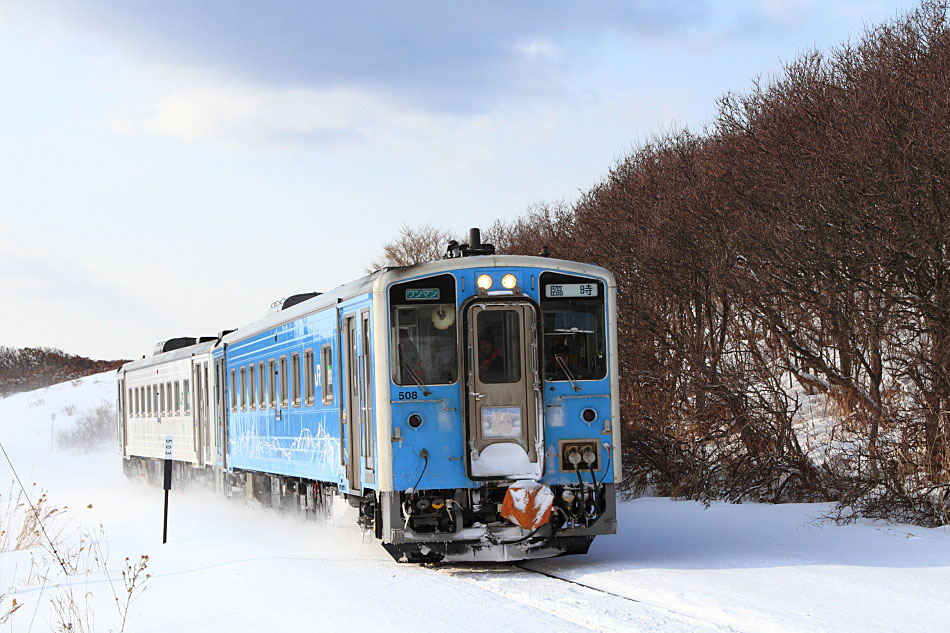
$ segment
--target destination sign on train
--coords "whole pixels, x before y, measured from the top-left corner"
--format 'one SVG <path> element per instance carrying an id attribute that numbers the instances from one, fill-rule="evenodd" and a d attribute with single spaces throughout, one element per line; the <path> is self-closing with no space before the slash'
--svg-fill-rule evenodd
<path id="1" fill-rule="evenodd" d="M 406 289 L 406 300 L 412 301 L 413 300 L 436 300 L 440 298 L 440 290 L 437 288 L 420 288 L 416 289 Z"/>
<path id="2" fill-rule="evenodd" d="M 569 298 L 592 297 L 598 296 L 598 285 L 595 283 L 587 284 L 548 284 L 545 288 L 545 296 L 548 298 Z"/>

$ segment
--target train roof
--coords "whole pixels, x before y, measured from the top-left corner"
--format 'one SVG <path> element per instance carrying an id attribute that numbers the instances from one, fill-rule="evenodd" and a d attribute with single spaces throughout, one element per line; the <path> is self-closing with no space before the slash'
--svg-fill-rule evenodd
<path id="1" fill-rule="evenodd" d="M 334 305 L 340 301 L 366 293 L 380 291 L 389 283 L 414 276 L 464 269 L 500 267 L 537 267 L 557 271 L 595 275 L 607 278 L 609 286 L 615 286 L 614 276 L 607 270 L 597 265 L 544 257 L 513 255 L 486 255 L 436 260 L 403 267 L 388 267 L 301 302 L 287 309 L 276 312 L 242 327 L 224 336 L 220 341 L 226 344 L 237 342 Z"/>
<path id="2" fill-rule="evenodd" d="M 218 340 L 213 340 L 193 345 L 154 355 L 143 359 L 132 361 L 123 365 L 119 371 L 127 371 L 143 369 L 154 366 L 177 360 L 189 358 L 195 355 L 207 353 L 215 346 Z"/>

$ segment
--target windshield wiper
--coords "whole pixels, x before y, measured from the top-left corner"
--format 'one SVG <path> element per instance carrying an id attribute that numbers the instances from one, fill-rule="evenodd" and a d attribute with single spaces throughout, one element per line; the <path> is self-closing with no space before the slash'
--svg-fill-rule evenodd
<path id="1" fill-rule="evenodd" d="M 580 390 L 576 383 L 573 375 L 568 368 L 565 362 L 559 355 L 555 355 L 555 359 L 561 368 L 564 372 L 574 391 L 576 392 Z"/>
<path id="2" fill-rule="evenodd" d="M 410 376 L 417 385 L 422 391 L 424 396 L 428 396 L 432 394 L 426 387 L 420 379 L 415 372 L 406 362 L 402 362 L 402 367 L 408 372 Z"/>

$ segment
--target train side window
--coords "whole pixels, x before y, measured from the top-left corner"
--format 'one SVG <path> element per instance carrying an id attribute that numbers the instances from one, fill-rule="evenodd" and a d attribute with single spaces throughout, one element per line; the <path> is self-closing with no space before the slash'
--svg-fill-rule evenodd
<path id="1" fill-rule="evenodd" d="M 291 356 L 291 365 L 292 403 L 294 407 L 299 407 L 301 403 L 300 392 L 300 357 L 299 353 L 293 353 Z"/>
<path id="2" fill-rule="evenodd" d="M 175 381 L 174 386 L 174 409 L 176 415 L 181 415 L 182 406 L 181 395 L 181 385 L 180 381 Z"/>
<path id="3" fill-rule="evenodd" d="M 231 411 L 236 412 L 237 410 L 237 387 L 236 370 L 232 369 L 230 373 L 231 401 Z"/>
<path id="4" fill-rule="evenodd" d="M 246 380 L 246 368 L 241 366 L 240 371 L 240 386 L 239 401 L 241 411 L 246 410 L 247 393 Z"/>
<path id="5" fill-rule="evenodd" d="M 332 404 L 333 400 L 333 385 L 332 348 L 330 344 L 322 345 L 321 352 L 321 377 L 322 403 L 326 405 Z"/>
<path id="6" fill-rule="evenodd" d="M 248 367 L 248 408 L 251 410 L 256 410 L 256 399 L 255 395 L 256 389 L 255 364 L 251 363 Z"/>
<path id="7" fill-rule="evenodd" d="M 152 409 L 151 404 L 150 387 L 142 387 L 143 407 L 147 416 L 151 416 Z"/>
<path id="8" fill-rule="evenodd" d="M 161 383 L 159 390 L 159 398 L 160 406 L 157 408 L 161 415 L 166 415 L 166 391 L 165 384 Z"/>
<path id="9" fill-rule="evenodd" d="M 265 387 L 266 369 L 266 365 L 264 362 L 260 362 L 258 366 L 258 396 L 259 408 L 263 411 L 266 407 L 266 391 Z"/>
<path id="10" fill-rule="evenodd" d="M 133 415 L 138 416 L 139 412 L 139 392 L 138 388 L 134 388 L 134 396 Z"/>
<path id="11" fill-rule="evenodd" d="M 276 378 L 277 370 L 275 359 L 269 359 L 269 366 L 268 379 L 270 408 L 277 408 Z"/>
<path id="12" fill-rule="evenodd" d="M 172 383 L 167 381 L 166 386 L 166 415 L 171 416 L 174 412 L 174 406 L 172 402 L 173 393 L 172 390 Z"/>
<path id="13" fill-rule="evenodd" d="M 304 351 L 304 375 L 305 387 L 304 394 L 306 406 L 313 406 L 315 399 L 315 379 L 314 354 L 312 349 L 308 349 Z"/>
<path id="14" fill-rule="evenodd" d="M 279 393 L 280 399 L 281 407 L 285 408 L 289 406 L 288 379 L 287 370 L 287 357 L 282 355 L 279 359 L 280 395 Z"/>
<path id="15" fill-rule="evenodd" d="M 162 391 L 158 385 L 154 385 L 153 388 L 154 390 L 153 395 L 154 415 L 158 416 L 162 415 L 162 405 L 163 407 Z"/>
<path id="16" fill-rule="evenodd" d="M 127 389 L 126 413 L 126 417 L 130 417 L 134 416 L 133 401 L 132 388 Z"/>
<path id="17" fill-rule="evenodd" d="M 190 383 L 188 379 L 183 380 L 183 400 L 184 414 L 188 416 L 191 412 L 191 404 Z"/>

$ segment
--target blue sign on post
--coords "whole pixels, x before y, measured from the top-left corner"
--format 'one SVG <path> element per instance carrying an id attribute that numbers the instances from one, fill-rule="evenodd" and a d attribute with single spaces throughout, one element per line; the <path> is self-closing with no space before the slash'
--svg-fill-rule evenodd
<path id="1" fill-rule="evenodd" d="M 163 526 L 163 539 L 162 543 L 165 544 L 167 540 L 168 497 L 172 479 L 172 461 L 173 439 L 171 436 L 165 438 L 164 465 L 164 503 Z"/>

